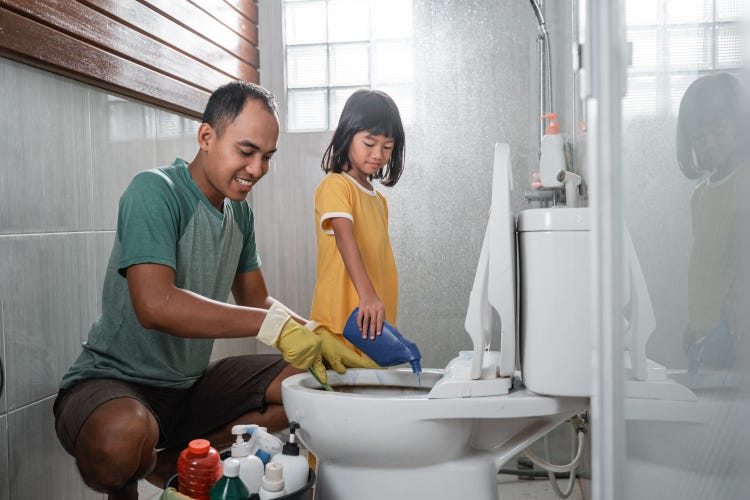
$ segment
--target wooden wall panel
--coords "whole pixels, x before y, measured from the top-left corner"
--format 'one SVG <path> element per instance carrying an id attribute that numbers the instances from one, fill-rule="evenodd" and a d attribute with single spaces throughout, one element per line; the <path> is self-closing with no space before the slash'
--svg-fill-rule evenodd
<path id="1" fill-rule="evenodd" d="M 200 117 L 211 91 L 226 81 L 237 78 L 259 83 L 257 35 L 257 3 L 252 0 L 145 0 L 0 0 L 0 55 L 25 62 L 194 117 Z"/>

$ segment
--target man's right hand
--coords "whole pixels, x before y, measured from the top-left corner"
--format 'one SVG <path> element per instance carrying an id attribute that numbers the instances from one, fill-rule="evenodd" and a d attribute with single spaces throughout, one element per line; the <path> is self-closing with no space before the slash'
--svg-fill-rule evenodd
<path id="1" fill-rule="evenodd" d="M 287 310 L 280 304 L 275 302 L 269 309 L 257 335 L 257 339 L 267 345 L 278 348 L 286 362 L 297 368 L 314 370 L 321 382 L 327 383 L 327 374 L 322 358 L 322 341 L 317 335 L 307 328 L 294 321 Z"/>
<path id="2" fill-rule="evenodd" d="M 290 319 L 284 326 L 277 340 L 276 345 L 285 360 L 292 365 L 301 369 L 306 369 L 312 367 L 316 372 L 321 381 L 326 382 L 327 378 L 322 359 L 322 341 L 320 337 L 301 325 Z"/>

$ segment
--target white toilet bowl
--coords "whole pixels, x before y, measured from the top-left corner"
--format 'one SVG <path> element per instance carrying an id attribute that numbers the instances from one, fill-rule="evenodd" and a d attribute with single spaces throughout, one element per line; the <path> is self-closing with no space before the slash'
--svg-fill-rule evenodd
<path id="1" fill-rule="evenodd" d="M 327 500 L 352 499 L 424 499 L 464 497 L 474 500 L 497 499 L 497 472 L 506 461 L 531 443 L 585 408 L 588 402 L 586 398 L 563 398 L 540 396 L 525 390 L 516 390 L 505 396 L 449 399 L 427 399 L 428 390 L 442 377 L 442 370 L 428 370 L 422 373 L 420 388 L 418 377 L 409 370 L 352 370 L 340 375 L 329 371 L 329 382 L 337 392 L 327 392 L 307 373 L 285 379 L 282 385 L 283 402 L 289 419 L 300 423 L 299 438 L 318 458 L 316 498 Z"/>

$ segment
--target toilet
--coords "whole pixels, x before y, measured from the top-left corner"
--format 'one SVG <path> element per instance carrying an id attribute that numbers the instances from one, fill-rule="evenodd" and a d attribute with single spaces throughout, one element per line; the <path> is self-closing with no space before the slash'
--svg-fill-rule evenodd
<path id="1" fill-rule="evenodd" d="M 425 369 L 419 377 L 409 369 L 351 369 L 343 374 L 329 373 L 329 383 L 336 392 L 325 392 L 310 374 L 301 374 L 283 380 L 282 395 L 288 419 L 300 422 L 299 439 L 317 458 L 316 499 L 337 500 L 465 498 L 475 500 L 498 500 L 497 473 L 506 461 L 562 423 L 588 408 L 592 382 L 589 274 L 590 221 L 588 208 L 557 208 L 524 210 L 516 218 L 511 208 L 512 179 L 508 144 L 495 144 L 491 210 L 468 307 L 465 328 L 473 343 L 473 350 L 460 352 L 444 369 Z M 490 351 L 493 309 L 500 318 L 500 351 Z"/>

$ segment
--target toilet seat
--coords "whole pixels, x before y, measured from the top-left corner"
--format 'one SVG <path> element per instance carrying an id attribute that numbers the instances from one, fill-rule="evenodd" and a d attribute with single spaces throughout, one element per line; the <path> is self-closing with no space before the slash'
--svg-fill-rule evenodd
<path id="1" fill-rule="evenodd" d="M 417 376 L 409 369 L 395 368 L 382 370 L 352 369 L 343 374 L 329 372 L 329 384 L 334 388 L 334 392 L 321 392 L 319 383 L 308 374 L 299 374 L 284 380 L 283 384 L 286 390 L 295 391 L 311 391 L 319 396 L 321 403 L 334 398 L 356 399 L 357 412 L 364 412 L 372 404 L 373 410 L 383 406 L 383 401 L 388 401 L 389 411 L 406 411 L 414 419 L 432 420 L 450 418 L 509 418 L 532 417 L 558 414 L 571 409 L 581 409 L 587 406 L 588 398 L 562 398 L 538 395 L 527 389 L 512 389 L 507 395 L 445 399 L 429 398 L 427 393 L 420 396 L 408 395 L 387 395 L 388 388 L 418 388 Z M 421 376 L 423 387 L 430 387 L 443 377 L 443 369 L 424 369 Z M 335 392 L 336 386 L 357 386 L 365 386 L 370 394 L 343 392 Z M 380 385 L 385 388 L 380 396 L 372 387 Z"/>

